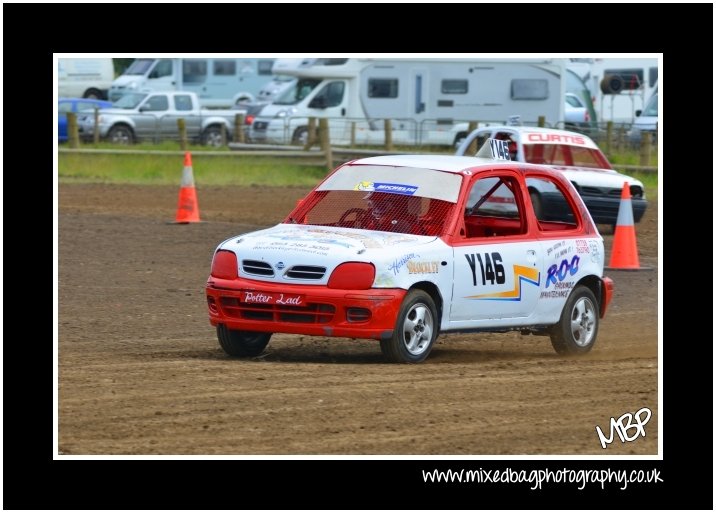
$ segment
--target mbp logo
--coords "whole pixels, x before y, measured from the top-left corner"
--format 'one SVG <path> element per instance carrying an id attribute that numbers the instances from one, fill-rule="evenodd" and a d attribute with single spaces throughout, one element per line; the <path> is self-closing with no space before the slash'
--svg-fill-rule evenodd
<path id="1" fill-rule="evenodd" d="M 652 414 L 650 410 L 646 407 L 639 410 L 634 414 L 628 412 L 622 415 L 617 420 L 610 418 L 610 434 L 609 438 L 606 437 L 599 426 L 595 426 L 603 450 L 614 441 L 614 434 L 615 430 L 622 443 L 634 441 L 639 436 L 646 436 L 644 427 L 650 419 Z M 628 433 L 633 429 L 634 431 L 632 435 Z"/>

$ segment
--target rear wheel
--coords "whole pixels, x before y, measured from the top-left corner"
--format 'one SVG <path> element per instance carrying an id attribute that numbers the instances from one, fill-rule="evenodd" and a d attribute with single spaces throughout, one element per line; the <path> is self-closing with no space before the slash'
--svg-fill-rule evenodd
<path id="1" fill-rule="evenodd" d="M 224 133 L 219 126 L 210 126 L 205 129 L 203 136 L 203 141 L 205 145 L 209 146 L 218 147 L 226 145 Z"/>
<path id="2" fill-rule="evenodd" d="M 101 91 L 97 89 L 91 88 L 84 92 L 83 98 L 94 99 L 103 99 L 103 95 Z"/>
<path id="3" fill-rule="evenodd" d="M 231 330 L 222 325 L 217 326 L 217 336 L 221 347 L 228 355 L 237 357 L 246 356 L 256 356 L 262 353 L 269 341 L 272 335 L 271 333 Z"/>
<path id="4" fill-rule="evenodd" d="M 579 285 L 574 288 L 565 305 L 558 323 L 554 325 L 550 331 L 550 335 L 553 347 L 560 354 L 584 354 L 591 350 L 597 338 L 599 320 L 598 303 L 592 291 L 587 286 Z"/>
<path id="5" fill-rule="evenodd" d="M 380 343 L 383 354 L 390 361 L 398 363 L 420 363 L 429 355 L 438 333 L 438 320 L 436 306 L 431 296 L 422 290 L 416 289 L 409 292 L 404 299 L 397 317 L 396 325 L 393 334 L 390 338 L 383 339 Z"/>

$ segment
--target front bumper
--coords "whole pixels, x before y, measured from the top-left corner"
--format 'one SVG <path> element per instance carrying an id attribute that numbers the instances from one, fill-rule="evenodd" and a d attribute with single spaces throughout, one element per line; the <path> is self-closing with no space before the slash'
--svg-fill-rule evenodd
<path id="1" fill-rule="evenodd" d="M 620 198 L 612 197 L 599 197 L 582 195 L 582 197 L 595 223 L 616 225 L 620 203 Z M 645 212 L 647 204 L 646 200 L 642 198 L 631 198 L 634 222 L 639 222 Z"/>
<path id="2" fill-rule="evenodd" d="M 251 140 L 257 142 L 279 144 L 284 144 L 290 141 L 291 134 L 290 129 L 282 120 L 270 119 L 271 120 L 257 119 L 253 123 L 249 132 Z"/>
<path id="3" fill-rule="evenodd" d="M 392 336 L 398 312 L 407 291 L 400 289 L 382 289 L 354 290 L 332 289 L 325 286 L 289 285 L 243 279 L 228 280 L 212 277 L 207 281 L 206 292 L 210 323 L 214 326 L 221 324 L 233 330 L 355 338 L 380 339 Z M 243 301 L 244 292 L 278 297 L 281 293 L 287 296 L 302 295 L 301 305 L 261 304 Z"/>

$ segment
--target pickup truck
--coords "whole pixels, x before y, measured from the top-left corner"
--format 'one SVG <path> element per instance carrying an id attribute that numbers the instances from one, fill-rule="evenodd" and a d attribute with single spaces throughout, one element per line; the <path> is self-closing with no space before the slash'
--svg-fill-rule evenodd
<path id="1" fill-rule="evenodd" d="M 142 139 L 178 138 L 177 119 L 184 118 L 188 138 L 212 146 L 218 146 L 226 144 L 225 136 L 230 138 L 234 129 L 235 117 L 241 110 L 212 110 L 200 108 L 196 92 L 139 92 L 125 94 L 109 108 L 101 109 L 99 115 L 99 129 L 100 137 L 114 143 L 123 144 L 130 144 Z M 80 138 L 93 138 L 95 121 L 93 113 L 78 116 Z"/>

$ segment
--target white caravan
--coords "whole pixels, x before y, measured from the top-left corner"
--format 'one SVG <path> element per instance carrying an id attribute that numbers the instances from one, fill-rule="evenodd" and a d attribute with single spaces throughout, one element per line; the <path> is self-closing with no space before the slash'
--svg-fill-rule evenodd
<path id="1" fill-rule="evenodd" d="M 644 109 L 647 101 L 656 92 L 658 85 L 658 60 L 654 58 L 579 58 L 569 60 L 568 69 L 574 72 L 583 80 L 590 92 L 599 121 L 612 121 L 616 123 L 633 123 L 636 117 L 635 112 Z"/>
<path id="2" fill-rule="evenodd" d="M 261 89 L 271 81 L 273 76 L 272 69 L 275 59 L 237 58 L 223 57 L 219 58 L 172 58 L 163 59 L 141 58 L 135 60 L 124 73 L 113 82 L 109 94 L 109 99 L 114 102 L 127 92 L 176 91 L 189 91 L 197 94 L 203 107 L 230 107 L 240 102 L 254 101 Z"/>
<path id="3" fill-rule="evenodd" d="M 299 143 L 306 141 L 308 117 L 329 118 L 331 143 L 383 144 L 384 138 L 384 119 L 392 119 L 393 141 L 402 144 L 456 144 L 467 134 L 468 121 L 503 124 L 510 116 L 518 115 L 525 125 L 537 124 L 539 116 L 545 116 L 548 126 L 564 120 L 564 108 L 566 59 L 399 59 L 357 59 L 321 58 L 299 60 L 277 60 L 273 68 L 273 73 L 297 77 L 296 84 L 262 110 L 252 124 L 251 137 L 254 142 Z"/>

